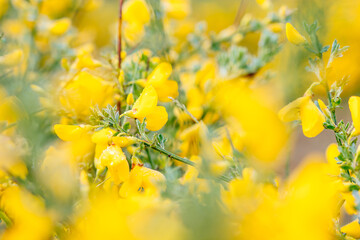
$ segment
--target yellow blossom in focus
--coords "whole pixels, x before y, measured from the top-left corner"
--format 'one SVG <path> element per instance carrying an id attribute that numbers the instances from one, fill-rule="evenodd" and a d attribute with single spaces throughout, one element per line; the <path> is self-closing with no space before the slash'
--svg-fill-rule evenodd
<path id="1" fill-rule="evenodd" d="M 157 106 L 158 97 L 155 88 L 151 85 L 147 85 L 144 89 L 139 97 L 135 102 L 132 108 L 133 109 L 128 112 L 128 116 L 133 118 L 138 119 L 142 122 L 145 117 L 147 121 L 147 128 L 152 131 L 156 131 L 162 128 L 166 123 L 168 119 L 168 116 L 165 108 L 161 106 Z"/>
<path id="2" fill-rule="evenodd" d="M 286 122 L 298 120 L 301 120 L 302 125 L 302 129 L 305 136 L 311 138 L 316 136 L 322 132 L 324 128 L 323 123 L 325 122 L 325 118 L 323 114 L 314 103 L 309 96 L 305 96 L 297 99 L 287 105 L 279 111 L 279 117 L 282 121 Z"/>
<path id="3" fill-rule="evenodd" d="M 104 167 L 101 163 L 99 159 L 103 151 L 111 144 L 111 140 L 113 136 L 115 133 L 115 131 L 109 128 L 104 128 L 94 133 L 91 138 L 91 141 L 96 144 L 95 151 L 95 159 L 94 164 L 95 162 L 95 167 L 101 171 L 105 168 Z"/>
<path id="4" fill-rule="evenodd" d="M 79 126 L 71 125 L 57 124 L 54 126 L 54 130 L 57 136 L 64 141 L 71 141 L 79 139 L 83 135 L 87 133 L 91 128 L 91 126 Z"/>
<path id="5" fill-rule="evenodd" d="M 152 72 L 148 77 L 147 80 L 146 85 L 152 85 L 156 90 L 159 100 L 159 101 L 164 102 L 169 102 L 172 100 L 168 97 L 176 98 L 178 95 L 178 85 L 176 81 L 172 80 L 168 80 L 172 72 L 172 67 L 169 63 L 163 62 L 158 65 Z"/>
<path id="6" fill-rule="evenodd" d="M 126 157 L 120 147 L 116 146 L 108 146 L 102 153 L 99 158 L 99 163 L 97 167 L 100 171 L 106 167 L 107 167 L 110 173 L 111 179 L 115 184 L 119 184 L 123 182 L 128 179 L 129 173 L 129 165 L 126 159 Z"/>
<path id="7" fill-rule="evenodd" d="M 112 137 L 112 140 L 114 144 L 122 148 L 125 147 L 127 147 L 137 142 L 137 139 L 134 137 L 128 137 L 114 136 L 116 137 Z"/>

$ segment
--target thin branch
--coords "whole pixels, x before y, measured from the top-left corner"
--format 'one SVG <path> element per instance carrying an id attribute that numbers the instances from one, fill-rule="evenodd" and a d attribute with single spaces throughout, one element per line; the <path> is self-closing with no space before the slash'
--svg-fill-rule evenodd
<path id="1" fill-rule="evenodd" d="M 122 48 L 122 16 L 123 4 L 124 0 L 120 0 L 119 9 L 119 14 L 118 31 L 118 68 L 120 71 L 122 62 L 121 56 Z"/>

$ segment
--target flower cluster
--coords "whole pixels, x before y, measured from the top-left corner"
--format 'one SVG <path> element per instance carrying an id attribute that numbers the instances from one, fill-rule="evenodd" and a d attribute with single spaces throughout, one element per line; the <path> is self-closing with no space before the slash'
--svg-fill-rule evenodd
<path id="1" fill-rule="evenodd" d="M 256 10 L 267 12 L 265 17 L 257 18 L 247 12 L 246 4 L 241 3 L 234 22 L 218 32 L 211 31 L 205 22 L 195 22 L 191 0 L 128 0 L 112 1 L 90 0 L 0 0 L 0 24 L 2 28 L 0 55 L 0 233 L 1 239 L 224 239 L 313 239 L 319 240 L 360 238 L 360 166 L 360 150 L 357 146 L 357 137 L 360 133 L 360 96 L 351 96 L 348 103 L 352 120 L 349 124 L 339 118 L 337 111 L 342 105 L 341 95 L 349 80 L 347 76 L 334 80 L 327 77 L 329 71 L 347 49 L 335 40 L 331 46 L 323 46 L 317 34 L 319 28 L 317 22 L 304 25 L 307 35 L 303 36 L 290 22 L 294 11 L 285 6 L 278 6 L 269 0 L 256 0 Z M 308 71 L 314 73 L 316 79 L 303 95 L 281 109 L 282 101 L 276 79 L 277 58 L 283 48 L 300 47 L 310 55 Z M 286 122 L 300 123 L 305 137 L 314 138 L 325 129 L 333 133 L 335 142 L 328 147 L 324 156 L 310 155 L 291 171 L 288 166 L 294 129 Z M 344 216 L 354 221 L 344 221 Z"/>

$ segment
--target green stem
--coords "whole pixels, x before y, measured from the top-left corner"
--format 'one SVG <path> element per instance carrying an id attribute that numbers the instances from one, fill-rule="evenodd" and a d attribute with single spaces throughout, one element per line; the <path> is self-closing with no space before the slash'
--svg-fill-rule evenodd
<path id="1" fill-rule="evenodd" d="M 7 215 L 4 211 L 0 210 L 0 219 L 5 223 L 7 227 L 11 227 L 12 225 L 12 221 Z"/>
<path id="2" fill-rule="evenodd" d="M 155 170 L 155 166 L 154 163 L 152 159 L 148 148 L 145 149 L 149 160 L 150 164 L 153 170 L 154 168 Z"/>
<path id="3" fill-rule="evenodd" d="M 152 145 L 149 143 L 145 141 L 142 141 L 146 147 L 149 147 L 159 152 L 168 156 L 168 157 L 184 163 L 189 165 L 193 166 L 197 165 L 195 163 L 185 158 L 183 158 L 169 151 L 154 145 Z"/>
<path id="4" fill-rule="evenodd" d="M 144 143 L 145 146 L 161 153 L 168 156 L 168 157 L 176 160 L 182 162 L 191 166 L 195 166 L 197 165 L 193 162 L 185 158 L 183 158 L 169 151 L 154 145 L 153 145 L 146 141 L 139 139 L 138 140 L 138 141 Z M 216 177 L 220 180 L 227 182 L 231 181 L 231 178 L 230 178 L 223 175 L 218 177 Z"/>

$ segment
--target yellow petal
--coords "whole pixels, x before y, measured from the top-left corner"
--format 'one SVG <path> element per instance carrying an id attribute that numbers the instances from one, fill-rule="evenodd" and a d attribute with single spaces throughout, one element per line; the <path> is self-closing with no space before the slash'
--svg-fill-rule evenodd
<path id="1" fill-rule="evenodd" d="M 172 65 L 166 62 L 162 62 L 164 63 L 160 63 L 152 72 L 148 77 L 147 80 L 148 80 L 148 84 L 151 84 L 156 87 L 161 87 L 159 86 L 165 82 L 170 76 L 172 72 Z"/>
<path id="2" fill-rule="evenodd" d="M 135 118 L 139 119 L 143 119 L 145 117 L 155 108 L 157 104 L 158 98 L 156 91 L 152 85 L 148 85 L 148 86 L 144 88 L 144 89 L 137 100 L 135 102 L 132 109 L 129 114 L 129 116 Z"/>
<path id="3" fill-rule="evenodd" d="M 323 131 L 324 127 L 323 126 L 324 121 L 325 123 L 325 118 L 321 111 L 320 111 L 310 98 L 308 100 L 301 104 L 300 111 L 303 132 L 305 136 L 310 138 L 316 136 Z"/>
<path id="4" fill-rule="evenodd" d="M 300 97 L 287 105 L 280 110 L 278 114 L 280 120 L 284 122 L 289 122 L 293 121 L 300 120 L 300 105 L 310 97 Z"/>
<path id="5" fill-rule="evenodd" d="M 326 151 L 326 157 L 327 161 L 329 164 L 329 170 L 330 174 L 336 176 L 340 175 L 340 167 L 337 163 L 337 162 L 336 158 L 339 156 L 340 152 L 339 152 L 337 144 L 334 143 L 329 145 Z"/>
<path id="6" fill-rule="evenodd" d="M 71 24 L 71 20 L 68 18 L 64 18 L 62 19 L 61 19 L 54 21 L 50 29 L 50 33 L 54 35 L 63 35 L 69 29 Z"/>
<path id="7" fill-rule="evenodd" d="M 150 13 L 148 9 L 148 7 L 145 1 L 143 0 L 130 0 L 125 2 L 123 12 L 123 20 L 127 22 L 132 23 L 137 22 L 135 23 L 145 24 L 149 23 L 150 19 Z"/>
<path id="8" fill-rule="evenodd" d="M 64 141 L 73 141 L 78 139 L 84 134 L 87 132 L 87 129 L 80 126 L 72 125 L 57 124 L 54 126 L 54 130 L 57 136 Z"/>
<path id="9" fill-rule="evenodd" d="M 165 176 L 160 172 L 149 168 L 143 167 L 140 168 L 142 175 L 142 187 L 145 189 L 149 187 L 153 187 L 157 184 L 165 181 Z"/>
<path id="10" fill-rule="evenodd" d="M 349 108 L 351 113 L 353 124 L 355 129 L 355 133 L 357 136 L 360 132 L 360 97 L 356 96 L 351 96 L 349 100 Z"/>
<path id="11" fill-rule="evenodd" d="M 306 42 L 306 39 L 289 23 L 287 23 L 286 26 L 286 35 L 288 40 L 292 43 L 296 45 L 302 44 Z"/>
<path id="12" fill-rule="evenodd" d="M 151 131 L 157 131 L 161 129 L 166 123 L 168 119 L 168 115 L 166 111 L 165 107 L 161 106 L 157 106 L 152 110 L 150 114 L 146 116 L 147 122 L 147 123 L 146 127 Z"/>
<path id="13" fill-rule="evenodd" d="M 127 105 L 131 105 L 135 102 L 134 101 L 133 93 L 129 93 L 126 100 L 127 101 Z"/>
<path id="14" fill-rule="evenodd" d="M 142 184 L 142 176 L 141 169 L 142 167 L 138 165 L 134 165 L 136 166 L 131 170 L 128 180 L 124 182 L 124 183 L 121 187 L 119 193 L 121 197 L 125 198 L 129 196 L 130 195 L 136 194 L 139 190 Z"/>
<path id="15" fill-rule="evenodd" d="M 101 130 L 94 133 L 91 138 L 92 142 L 96 143 L 97 144 L 108 144 L 110 141 L 112 137 L 116 132 L 110 128 L 104 128 L 106 129 L 101 129 Z"/>
<path id="16" fill-rule="evenodd" d="M 137 142 L 136 138 L 132 137 L 121 137 L 117 136 L 112 138 L 113 143 L 122 148 L 125 147 L 127 147 Z"/>
<path id="17" fill-rule="evenodd" d="M 318 99 L 318 103 L 321 110 L 326 116 L 330 116 L 330 114 L 329 110 L 325 104 L 321 99 Z"/>
<path id="18" fill-rule="evenodd" d="M 129 173 L 129 166 L 125 155 L 119 146 L 110 146 L 105 149 L 101 155 L 99 160 L 100 162 L 100 166 L 106 166 L 109 170 L 112 181 L 116 184 L 119 184 L 123 182 L 128 179 Z"/>
<path id="19" fill-rule="evenodd" d="M 346 233 L 347 235 L 357 239 L 360 238 L 360 225 L 358 221 L 359 220 L 355 220 L 350 223 L 346 225 L 341 228 L 341 232 Z"/>
<path id="20" fill-rule="evenodd" d="M 159 100 L 159 101 L 164 102 L 169 102 L 172 100 L 168 97 L 175 98 L 178 96 L 178 85 L 176 81 L 172 80 L 167 80 L 160 85 L 161 86 L 156 86 L 155 88 L 157 92 Z"/>
<path id="21" fill-rule="evenodd" d="M 21 49 L 17 49 L 3 56 L 0 56 L 0 65 L 6 66 L 8 67 L 20 64 L 23 59 L 24 54 L 22 50 Z"/>

